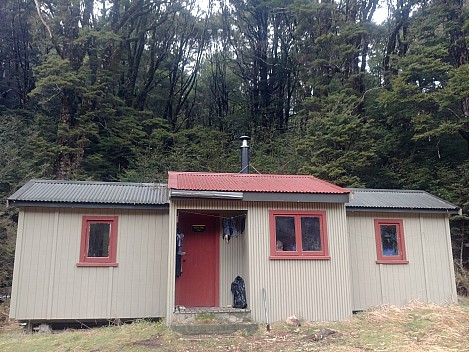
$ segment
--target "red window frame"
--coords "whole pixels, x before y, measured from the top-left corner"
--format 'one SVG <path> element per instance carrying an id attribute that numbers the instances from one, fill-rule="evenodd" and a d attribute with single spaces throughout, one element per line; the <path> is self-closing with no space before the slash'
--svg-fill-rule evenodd
<path id="1" fill-rule="evenodd" d="M 405 241 L 404 236 L 403 220 L 399 219 L 374 219 L 375 233 L 375 237 L 377 257 L 376 264 L 407 264 L 409 263 L 406 257 Z M 392 225 L 396 226 L 397 239 L 398 243 L 398 255 L 389 256 L 383 254 L 382 242 L 381 233 L 381 228 L 382 224 L 387 226 Z"/>
<path id="2" fill-rule="evenodd" d="M 117 266 L 116 258 L 117 246 L 118 222 L 118 216 L 83 216 L 82 219 L 81 242 L 80 247 L 80 257 L 77 266 Z M 87 255 L 88 251 L 89 238 L 90 224 L 95 224 L 97 223 L 104 223 L 110 225 L 110 230 L 109 249 L 107 257 L 90 257 Z"/>
<path id="3" fill-rule="evenodd" d="M 328 239 L 326 221 L 326 211 L 297 211 L 275 210 L 271 210 L 269 213 L 270 235 L 270 259 L 302 259 L 325 260 L 329 260 L 330 258 L 328 248 Z M 276 216 L 285 216 L 294 218 L 295 229 L 296 251 L 281 251 L 277 250 L 276 223 Z M 319 218 L 321 245 L 321 251 L 302 251 L 301 217 L 315 217 Z"/>

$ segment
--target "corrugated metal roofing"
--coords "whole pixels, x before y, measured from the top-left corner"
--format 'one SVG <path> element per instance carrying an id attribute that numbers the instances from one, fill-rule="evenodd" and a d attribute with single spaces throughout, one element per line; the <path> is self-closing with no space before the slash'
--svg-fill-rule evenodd
<path id="1" fill-rule="evenodd" d="M 187 173 L 169 172 L 169 188 L 181 190 L 204 191 L 239 192 L 293 193 L 346 194 L 351 191 L 352 195 L 350 201 L 345 205 L 348 210 L 386 209 L 390 211 L 410 211 L 414 210 L 459 213 L 458 207 L 424 191 L 414 190 L 366 189 L 358 189 L 352 188 L 347 190 L 318 179 L 312 176 L 292 175 L 221 174 L 195 173 Z M 31 180 L 8 198 L 9 204 L 62 203 L 82 203 L 149 206 L 169 204 L 168 195 L 168 186 L 163 184 L 81 181 Z"/>
<path id="2" fill-rule="evenodd" d="M 81 203 L 125 204 L 132 205 L 160 205 L 168 203 L 168 190 L 166 184 L 139 183 L 105 182 L 85 181 L 68 181 L 46 180 L 31 180 L 7 199 L 13 203 L 18 202 Z"/>
<path id="3" fill-rule="evenodd" d="M 359 189 L 351 188 L 352 194 L 349 203 L 346 203 L 346 209 L 362 209 L 381 208 L 388 209 L 440 211 L 454 213 L 458 213 L 459 209 L 458 207 L 435 196 L 424 191 L 416 190 L 402 190 L 380 189 Z"/>
<path id="4" fill-rule="evenodd" d="M 169 189 L 204 191 L 250 192 L 290 193 L 310 193 L 333 194 L 348 194 L 348 190 L 319 179 L 313 176 L 301 175 L 284 175 L 262 174 L 243 174 L 221 173 L 206 173 L 184 172 L 169 172 L 168 185 Z"/>

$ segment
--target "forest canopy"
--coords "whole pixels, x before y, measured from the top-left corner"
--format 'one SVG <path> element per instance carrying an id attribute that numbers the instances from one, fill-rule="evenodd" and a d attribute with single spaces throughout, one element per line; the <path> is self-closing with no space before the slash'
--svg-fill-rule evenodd
<path id="1" fill-rule="evenodd" d="M 0 10 L 0 196 L 3 201 L 30 178 L 152 182 L 164 182 L 168 171 L 239 172 L 239 135 L 251 135 L 251 165 L 260 173 L 310 174 L 345 187 L 425 189 L 462 207 L 465 215 L 469 210 L 469 5 L 462 0 L 278 0 L 209 0 L 202 7 L 196 0 L 2 0 Z M 0 207 L 0 285 L 10 285 L 14 248 L 16 209 Z M 466 235 L 467 219 L 463 215 L 454 223 L 462 239 Z M 377 24 L 377 10 L 385 8 L 388 18 Z"/>

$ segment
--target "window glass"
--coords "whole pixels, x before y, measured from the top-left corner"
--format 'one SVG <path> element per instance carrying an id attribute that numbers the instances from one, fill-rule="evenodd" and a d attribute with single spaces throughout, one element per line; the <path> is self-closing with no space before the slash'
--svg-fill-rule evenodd
<path id="1" fill-rule="evenodd" d="M 398 235 L 397 230 L 397 225 L 380 225 L 380 229 L 382 246 L 382 252 L 383 256 L 395 256 L 399 255 Z"/>
<path id="2" fill-rule="evenodd" d="M 270 237 L 270 259 L 303 260 L 307 260 L 311 259 L 318 260 L 329 260 L 328 241 L 326 223 L 326 212 L 317 210 L 269 210 Z"/>
<path id="3" fill-rule="evenodd" d="M 276 225 L 276 245 L 277 251 L 296 251 L 295 225 L 294 217 L 277 216 L 275 217 Z"/>
<path id="4" fill-rule="evenodd" d="M 322 249 L 321 243 L 320 220 L 318 217 L 301 217 L 301 225 L 302 247 L 303 251 L 321 251 Z"/>
<path id="5" fill-rule="evenodd" d="M 88 257 L 108 257 L 109 255 L 110 223 L 91 223 L 90 226 L 89 232 L 88 253 Z"/>

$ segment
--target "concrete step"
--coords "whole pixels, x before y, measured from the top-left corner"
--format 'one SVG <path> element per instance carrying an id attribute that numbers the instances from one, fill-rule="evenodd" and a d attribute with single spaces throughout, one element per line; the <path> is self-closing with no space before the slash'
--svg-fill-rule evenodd
<path id="1" fill-rule="evenodd" d="M 195 322 L 200 323 L 224 322 L 231 323 L 240 323 L 251 322 L 251 311 L 248 309 L 240 309 L 228 307 L 197 307 L 193 308 L 177 307 L 174 313 L 173 320 L 174 324 L 178 325 L 191 324 Z"/>
<path id="2" fill-rule="evenodd" d="M 232 334 L 238 332 L 250 335 L 254 334 L 258 329 L 258 324 L 252 323 L 236 323 L 238 324 L 230 323 L 214 324 L 204 323 L 194 323 L 196 324 L 178 325 L 171 325 L 172 330 L 183 335 L 205 335 L 228 334 Z"/>
<path id="3" fill-rule="evenodd" d="M 189 308 L 178 306 L 174 312 L 172 330 L 185 335 L 225 334 L 231 334 L 235 332 L 245 333 L 251 335 L 259 328 L 257 324 L 252 323 L 251 318 L 251 311 L 248 309 L 240 309 L 229 307 L 201 307 Z"/>

